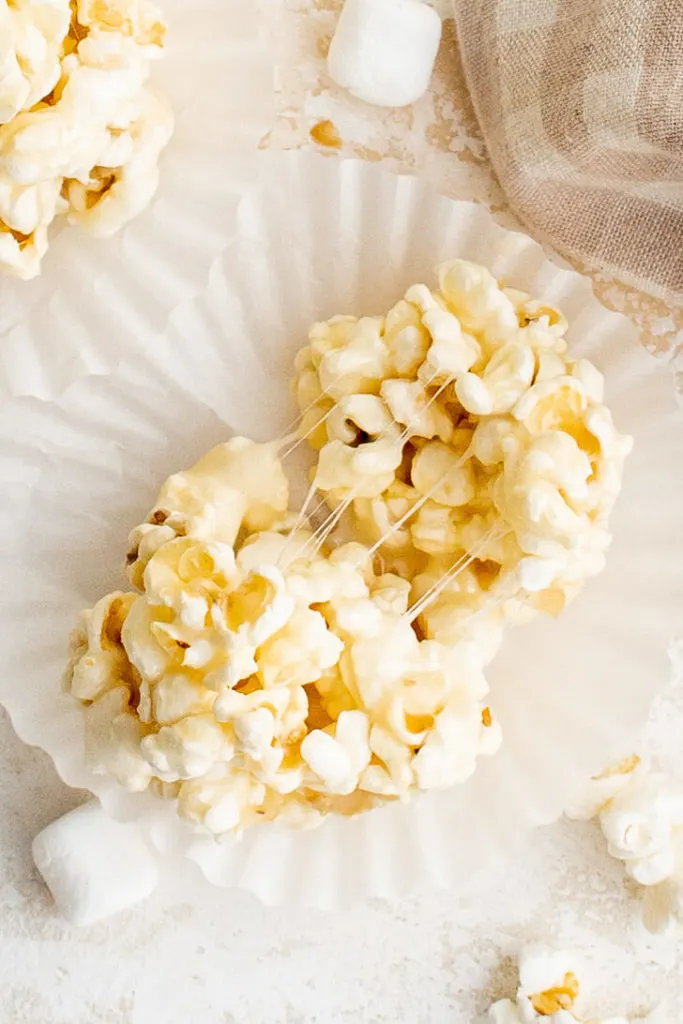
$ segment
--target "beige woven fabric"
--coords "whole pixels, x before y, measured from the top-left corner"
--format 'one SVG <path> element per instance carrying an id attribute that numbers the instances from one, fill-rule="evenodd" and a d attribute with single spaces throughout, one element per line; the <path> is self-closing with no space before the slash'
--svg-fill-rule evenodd
<path id="1" fill-rule="evenodd" d="M 453 0 L 464 69 L 493 165 L 513 208 L 538 236 L 567 256 L 656 294 L 683 293 L 683 0 Z"/>

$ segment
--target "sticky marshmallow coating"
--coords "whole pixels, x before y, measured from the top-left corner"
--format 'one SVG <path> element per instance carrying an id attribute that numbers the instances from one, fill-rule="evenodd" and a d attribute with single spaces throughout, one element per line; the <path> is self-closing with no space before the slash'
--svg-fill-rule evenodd
<path id="1" fill-rule="evenodd" d="M 417 284 L 383 317 L 338 316 L 313 326 L 296 360 L 295 393 L 303 413 L 301 431 L 318 455 L 313 481 L 334 509 L 348 503 L 351 529 L 366 543 L 378 544 L 387 568 L 411 580 L 413 598 L 420 598 L 458 563 L 460 567 L 420 619 L 424 635 L 447 642 L 468 636 L 473 616 L 483 613 L 493 622 L 522 621 L 540 612 L 557 616 L 588 579 L 602 571 L 610 543 L 609 517 L 618 494 L 631 439 L 620 435 L 604 402 L 604 380 L 588 360 L 569 358 L 565 336 L 568 322 L 559 311 L 535 302 L 529 295 L 502 287 L 486 268 L 457 258 L 439 267 L 437 291 Z"/>
<path id="2" fill-rule="evenodd" d="M 173 121 L 167 102 L 148 85 L 152 62 L 162 55 L 166 28 L 156 8 L 146 0 L 19 0 L 0 0 L 0 270 L 25 279 L 36 277 L 48 247 L 50 226 L 57 216 L 65 216 L 101 237 L 113 234 L 145 208 L 158 188 L 158 160 L 172 133 Z"/>
<path id="3" fill-rule="evenodd" d="M 287 482 L 274 446 L 236 438 L 210 451 L 193 467 L 167 479 L 145 523 L 132 532 L 128 566 L 135 592 L 109 594 L 82 615 L 73 636 L 64 685 L 83 706 L 87 754 L 93 770 L 113 776 L 125 788 L 175 798 L 181 816 L 217 835 L 239 831 L 261 820 L 276 820 L 303 827 L 317 824 L 327 813 L 357 813 L 389 800 L 408 799 L 421 791 L 453 785 L 471 776 L 479 756 L 496 751 L 501 731 L 486 704 L 487 685 L 476 643 L 448 646 L 419 639 L 408 611 L 408 583 L 377 568 L 368 548 L 352 542 L 330 551 L 303 525 L 292 531 Z"/>

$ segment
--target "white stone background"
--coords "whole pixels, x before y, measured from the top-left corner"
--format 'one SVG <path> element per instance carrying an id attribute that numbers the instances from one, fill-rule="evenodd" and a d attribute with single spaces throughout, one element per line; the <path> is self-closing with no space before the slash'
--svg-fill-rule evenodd
<path id="1" fill-rule="evenodd" d="M 22 745 L 0 711 L 0 1024 L 334 1024 L 353 1021 L 362 1024 L 468 1024 L 495 998 L 513 993 L 516 953 L 522 943 L 537 939 L 577 951 L 582 965 L 585 1016 L 642 1013 L 659 1004 L 670 1024 L 681 1021 L 683 1001 L 682 943 L 649 937 L 640 924 L 637 896 L 607 853 L 596 825 L 562 822 L 531 835 L 522 853 L 498 874 L 475 878 L 466 896 L 430 890 L 393 906 L 373 901 L 340 914 L 266 909 L 245 893 L 217 893 L 193 875 L 165 885 L 145 904 L 97 926 L 77 931 L 59 920 L 30 858 L 30 843 L 37 830 L 84 798 L 62 784 L 45 754 Z M 343 152 L 420 174 L 451 195 L 484 201 L 508 224 L 511 219 L 487 161 L 460 72 L 452 23 L 448 23 L 432 93 L 412 109 L 385 113 L 356 102 L 333 87 L 325 73 L 324 59 L 340 0 L 260 0 L 278 64 L 278 122 L 264 145 L 281 148 L 310 145 L 309 130 L 318 120 L 332 118 L 344 141 Z M 632 316 L 643 330 L 647 345 L 675 360 L 683 343 L 683 313 L 595 274 L 595 290 L 603 302 Z M 672 684 L 653 709 L 644 742 L 663 768 L 683 776 L 683 690 Z"/>

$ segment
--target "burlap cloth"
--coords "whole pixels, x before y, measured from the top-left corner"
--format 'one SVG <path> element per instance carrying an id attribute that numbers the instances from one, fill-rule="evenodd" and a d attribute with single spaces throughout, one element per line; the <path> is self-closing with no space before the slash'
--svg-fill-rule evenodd
<path id="1" fill-rule="evenodd" d="M 453 0 L 464 70 L 493 166 L 512 207 L 537 236 L 568 257 L 657 295 L 679 300 L 683 297 L 683 0 Z"/>

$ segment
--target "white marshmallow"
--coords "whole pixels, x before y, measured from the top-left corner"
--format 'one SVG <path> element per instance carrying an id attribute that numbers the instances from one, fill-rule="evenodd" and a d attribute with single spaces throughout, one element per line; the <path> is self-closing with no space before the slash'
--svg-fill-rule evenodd
<path id="1" fill-rule="evenodd" d="M 441 21 L 435 10 L 418 0 L 346 0 L 329 50 L 328 69 L 333 79 L 361 100 L 384 107 L 400 107 L 412 104 L 427 91 L 434 66 L 441 36 Z"/>
<path id="2" fill-rule="evenodd" d="M 159 877 L 155 856 L 135 825 L 120 823 L 109 818 L 97 801 L 92 800 L 53 822 L 35 837 L 32 848 L 33 859 L 52 894 L 60 914 L 75 926 L 87 926 L 125 909 L 148 897 L 156 887 Z"/>

